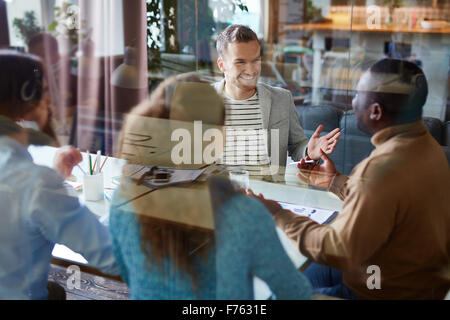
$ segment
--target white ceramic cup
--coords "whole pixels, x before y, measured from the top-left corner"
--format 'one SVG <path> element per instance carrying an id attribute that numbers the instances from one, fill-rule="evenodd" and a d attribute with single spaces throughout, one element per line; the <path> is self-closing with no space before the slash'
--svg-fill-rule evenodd
<path id="1" fill-rule="evenodd" d="M 236 184 L 239 188 L 243 188 L 247 191 L 249 187 L 249 173 L 247 170 L 239 169 L 233 169 L 229 171 L 229 176 L 230 180 Z"/>
<path id="2" fill-rule="evenodd" d="M 96 201 L 103 200 L 104 198 L 104 182 L 103 173 L 98 173 L 94 175 L 84 175 L 83 178 L 83 191 L 84 199 L 88 201 Z"/>

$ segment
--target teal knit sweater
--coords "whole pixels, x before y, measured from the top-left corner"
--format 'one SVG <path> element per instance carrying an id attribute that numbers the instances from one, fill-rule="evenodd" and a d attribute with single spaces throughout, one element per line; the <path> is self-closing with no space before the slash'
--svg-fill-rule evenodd
<path id="1" fill-rule="evenodd" d="M 175 267 L 169 259 L 164 259 L 162 269 L 156 265 L 146 268 L 146 257 L 141 248 L 139 223 L 134 213 L 123 211 L 112 205 L 110 215 L 110 231 L 112 236 L 114 253 L 123 278 L 129 286 L 131 299 L 254 299 L 253 278 L 257 276 L 266 282 L 277 299 L 310 299 L 312 292 L 311 286 L 306 278 L 296 269 L 280 243 L 272 217 L 259 201 L 240 195 L 235 195 L 223 205 L 221 210 L 215 213 L 215 239 L 210 239 L 214 244 L 205 258 L 194 257 L 193 269 L 199 276 L 196 290 L 194 290 L 190 276 Z"/>

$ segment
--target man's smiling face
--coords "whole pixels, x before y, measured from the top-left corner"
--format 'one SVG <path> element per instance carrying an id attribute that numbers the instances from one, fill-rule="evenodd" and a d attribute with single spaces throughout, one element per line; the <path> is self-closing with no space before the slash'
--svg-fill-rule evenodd
<path id="1" fill-rule="evenodd" d="M 245 42 L 236 42 L 228 44 L 223 57 L 218 58 L 218 65 L 222 72 L 224 72 L 227 85 L 237 88 L 244 91 L 256 89 L 257 82 L 261 72 L 261 63 L 260 46 L 257 40 L 253 41 Z"/>

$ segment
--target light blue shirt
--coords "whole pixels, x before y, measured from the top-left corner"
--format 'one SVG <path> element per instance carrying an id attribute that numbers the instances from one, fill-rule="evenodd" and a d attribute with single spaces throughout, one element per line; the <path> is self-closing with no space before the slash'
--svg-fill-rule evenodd
<path id="1" fill-rule="evenodd" d="M 48 274 L 50 267 L 51 254 L 55 243 L 63 244 L 84 256 L 88 261 L 90 265 L 106 273 L 115 275 L 119 273 L 115 263 L 111 242 L 107 228 L 101 224 L 93 213 L 79 202 L 78 198 L 69 196 L 63 185 L 63 178 L 52 169 L 34 164 L 31 156 L 25 147 L 17 141 L 6 136 L 0 136 L 0 295 L 0 299 L 47 299 L 48 295 L 47 288 Z"/>

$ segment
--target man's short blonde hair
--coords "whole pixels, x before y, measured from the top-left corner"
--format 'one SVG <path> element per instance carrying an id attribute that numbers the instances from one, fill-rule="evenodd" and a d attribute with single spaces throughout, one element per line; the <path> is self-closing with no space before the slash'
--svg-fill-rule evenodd
<path id="1" fill-rule="evenodd" d="M 229 26 L 220 33 L 217 39 L 216 47 L 218 52 L 219 57 L 223 58 L 226 48 L 229 43 L 242 42 L 258 41 L 259 46 L 260 44 L 259 40 L 255 32 L 248 27 L 243 25 L 234 24 Z"/>

